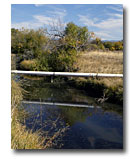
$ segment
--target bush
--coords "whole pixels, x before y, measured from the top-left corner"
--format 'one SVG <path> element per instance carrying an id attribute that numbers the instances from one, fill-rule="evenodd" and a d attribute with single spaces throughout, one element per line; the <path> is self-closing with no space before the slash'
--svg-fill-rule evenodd
<path id="1" fill-rule="evenodd" d="M 65 72 L 63 71 L 69 72 L 74 70 L 74 65 L 73 67 L 75 60 L 76 62 L 76 50 L 74 49 L 68 48 L 67 50 L 63 49 L 59 48 L 61 49 L 58 49 L 55 53 L 55 50 L 48 58 L 49 70 L 54 71 L 59 71 L 63 72 L 61 71 Z"/>
<path id="2" fill-rule="evenodd" d="M 95 44 L 91 44 L 85 48 L 90 51 L 94 50 L 98 50 L 98 46 Z"/>
<path id="3" fill-rule="evenodd" d="M 56 71 L 75 71 L 74 64 L 76 61 L 77 56 L 77 52 L 84 49 L 87 45 L 91 37 L 91 34 L 86 27 L 80 27 L 72 23 L 68 23 L 65 29 L 61 34 L 59 30 L 57 30 L 57 35 L 55 31 L 53 33 L 46 36 L 45 33 L 46 32 L 42 29 L 37 30 L 30 30 L 24 29 L 20 30 L 14 29 L 11 30 L 12 36 L 11 42 L 12 42 L 11 46 L 12 52 L 17 53 L 20 58 L 21 63 L 20 64 L 20 68 L 25 70 L 29 70 Z"/>
<path id="4" fill-rule="evenodd" d="M 36 68 L 36 60 L 23 60 L 20 64 L 20 68 L 23 70 L 35 70 Z"/>
<path id="5" fill-rule="evenodd" d="M 35 30 L 32 29 L 30 30 L 22 28 L 22 30 L 20 30 L 12 28 L 11 31 L 11 52 L 17 54 L 21 54 L 23 57 L 23 59 L 31 59 L 37 57 L 41 50 L 45 47 L 46 47 L 46 46 L 48 39 L 45 35 L 43 29 Z"/>
<path id="6" fill-rule="evenodd" d="M 117 50 L 115 51 L 122 50 L 123 50 L 123 41 L 119 41 L 115 42 L 107 41 L 108 42 L 104 42 L 104 44 L 105 48 L 109 49 L 110 51 L 114 51 Z"/>

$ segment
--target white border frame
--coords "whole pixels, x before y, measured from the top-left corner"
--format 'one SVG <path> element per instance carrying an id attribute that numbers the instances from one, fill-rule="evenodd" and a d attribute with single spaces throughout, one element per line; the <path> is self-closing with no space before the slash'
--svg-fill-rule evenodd
<path id="1" fill-rule="evenodd" d="M 5 1 L 1 1 L 0 10 L 0 18 L 1 22 L 0 27 L 0 36 L 1 34 L 0 42 L 1 46 L 0 69 L 1 69 L 0 88 L 1 89 L 0 94 L 1 99 L 0 104 L 1 108 L 0 115 L 0 124 L 1 128 L 0 133 L 0 149 L 1 153 L 0 154 L 1 158 L 16 159 L 24 158 L 25 159 L 46 158 L 44 157 L 51 159 L 51 158 L 56 159 L 65 159 L 68 157 L 72 157 L 76 159 L 82 158 L 83 159 L 89 157 L 92 159 L 96 158 L 105 159 L 111 159 L 115 158 L 122 159 L 126 159 L 130 158 L 130 122 L 129 124 L 130 118 L 130 105 L 129 90 L 130 86 L 128 82 L 130 79 L 130 73 L 129 75 L 130 66 L 129 62 L 130 56 L 130 49 L 128 48 L 129 42 L 129 32 L 128 28 L 130 28 L 129 22 L 130 16 L 130 8 L 129 1 L 127 0 L 92 0 L 94 1 L 86 0 L 63 0 L 65 1 L 57 0 L 3 0 Z M 17 151 L 11 150 L 11 110 L 10 108 L 11 102 L 10 98 L 11 94 L 11 88 L 10 90 L 11 85 L 10 80 L 11 80 L 10 75 L 11 74 L 10 69 L 10 64 L 11 66 L 10 59 L 10 50 L 11 52 L 10 45 L 11 47 L 10 42 L 11 35 L 10 37 L 11 19 L 11 4 L 123 4 L 124 6 L 125 11 L 124 32 L 125 33 L 124 38 L 125 42 L 124 57 L 124 72 L 125 76 L 124 81 L 125 92 L 124 113 L 124 127 L 124 141 L 126 142 L 124 151 L 120 151 L 110 150 L 107 151 L 103 150 L 96 150 L 92 151 L 88 150 L 71 150 L 65 151 L 61 150 L 47 151 Z"/>

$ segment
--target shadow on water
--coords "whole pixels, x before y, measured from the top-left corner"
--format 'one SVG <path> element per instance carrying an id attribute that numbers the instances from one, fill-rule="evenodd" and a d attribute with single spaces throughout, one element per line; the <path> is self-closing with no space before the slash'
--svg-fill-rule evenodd
<path id="1" fill-rule="evenodd" d="M 56 149 L 62 148 L 60 149 L 123 149 L 123 114 L 122 107 L 117 105 L 106 103 L 99 105 L 96 103 L 94 98 L 86 96 L 86 93 L 82 90 L 77 90 L 69 86 L 62 81 L 55 83 L 45 82 L 45 79 L 34 80 L 22 77 L 21 84 L 22 82 L 22 86 L 26 92 L 23 97 L 25 101 L 39 101 L 39 104 L 34 102 L 30 103 L 22 103 L 22 106 L 28 114 L 25 118 L 24 123 L 26 127 L 34 132 L 40 130 L 42 136 L 46 135 L 44 134 L 49 131 L 50 136 L 60 128 L 69 127 L 69 128 L 61 138 L 60 137 L 55 141 L 59 143 L 52 147 Z M 93 107 L 82 107 L 66 106 L 68 103 L 89 105 Z M 42 102 L 51 102 L 55 103 L 57 102 L 62 103 L 57 105 L 42 104 Z M 53 122 L 53 128 L 51 127 Z M 64 103 L 64 106 L 61 104 Z"/>

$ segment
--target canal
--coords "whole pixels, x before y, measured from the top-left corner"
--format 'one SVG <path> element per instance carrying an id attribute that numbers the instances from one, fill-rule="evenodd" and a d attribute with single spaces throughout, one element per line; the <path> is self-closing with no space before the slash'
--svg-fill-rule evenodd
<path id="1" fill-rule="evenodd" d="M 23 101 L 21 102 L 21 106 L 27 114 L 23 122 L 27 129 L 33 132 L 40 132 L 40 135 L 45 137 L 57 135 L 53 141 L 52 148 L 59 149 L 123 149 L 123 110 L 122 106 L 108 103 L 97 103 L 95 98 L 90 97 L 86 95 L 86 91 L 77 89 L 71 87 L 71 83 L 67 84 L 68 83 L 62 80 L 56 81 L 52 83 L 43 79 L 45 78 L 36 77 L 32 78 L 25 76 L 17 76 L 17 80 L 21 81 L 22 88 L 24 89 L 23 97 Z"/>

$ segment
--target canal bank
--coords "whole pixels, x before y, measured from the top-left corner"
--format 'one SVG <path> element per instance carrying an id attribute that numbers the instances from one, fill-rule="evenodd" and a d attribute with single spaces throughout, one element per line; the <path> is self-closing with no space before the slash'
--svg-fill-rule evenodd
<path id="1" fill-rule="evenodd" d="M 123 105 L 123 88 L 122 83 L 123 81 L 118 84 L 118 83 L 114 85 L 112 84 L 111 84 L 108 86 L 101 78 L 101 81 L 99 77 L 98 79 L 96 78 L 90 78 L 84 79 L 82 78 L 78 79 L 74 79 L 74 78 L 68 82 L 69 84 L 75 88 L 85 90 L 87 94 L 87 95 L 97 98 L 97 103 L 99 100 L 99 103 L 105 101 L 116 104 Z M 115 81 L 118 79 L 114 79 L 108 78 L 110 79 L 104 79 L 110 82 L 111 80 L 115 80 Z M 101 98 L 102 100 L 102 101 L 100 100 Z"/>

